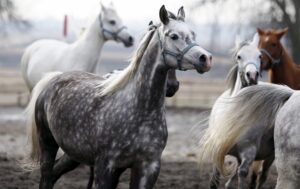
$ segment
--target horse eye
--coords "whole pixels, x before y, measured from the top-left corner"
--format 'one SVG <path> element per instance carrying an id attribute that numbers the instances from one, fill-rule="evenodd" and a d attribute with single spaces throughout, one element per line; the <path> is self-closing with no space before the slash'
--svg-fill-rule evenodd
<path id="1" fill-rule="evenodd" d="M 259 59 L 262 59 L 262 55 L 259 55 Z"/>
<path id="2" fill-rule="evenodd" d="M 112 25 L 115 25 L 116 23 L 116 21 L 115 20 L 111 20 L 108 22 Z"/>
<path id="3" fill-rule="evenodd" d="M 169 37 L 173 40 L 176 40 L 180 37 L 176 34 L 173 34 Z"/>
<path id="4" fill-rule="evenodd" d="M 239 60 L 241 60 L 242 59 L 240 55 L 238 55 L 237 58 Z"/>
<path id="5" fill-rule="evenodd" d="M 278 45 L 275 43 L 270 44 L 273 46 L 271 47 L 276 47 Z"/>

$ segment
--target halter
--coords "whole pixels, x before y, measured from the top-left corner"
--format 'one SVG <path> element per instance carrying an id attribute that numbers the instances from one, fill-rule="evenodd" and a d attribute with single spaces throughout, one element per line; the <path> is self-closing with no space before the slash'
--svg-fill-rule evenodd
<path id="1" fill-rule="evenodd" d="M 195 46 L 199 46 L 198 44 L 194 43 L 192 43 L 190 44 L 181 51 L 177 52 L 174 52 L 170 50 L 165 47 L 163 47 L 163 43 L 159 34 L 159 30 L 157 30 L 158 38 L 159 38 L 160 46 L 162 50 L 162 53 L 161 51 L 165 65 L 166 63 L 165 56 L 168 55 L 172 56 L 176 58 L 177 62 L 178 69 L 183 71 L 186 69 L 182 69 L 182 61 L 184 57 L 184 56 L 191 48 Z"/>
<path id="2" fill-rule="evenodd" d="M 106 33 L 110 34 L 113 38 L 113 39 L 117 41 L 118 39 L 122 40 L 118 34 L 123 30 L 127 28 L 128 27 L 124 26 L 120 27 L 117 31 L 114 32 L 107 29 L 103 27 L 103 23 L 102 18 L 100 13 L 99 17 L 100 27 L 102 31 L 104 39 L 107 40 L 106 36 L 105 38 L 105 33 Z"/>
<path id="3" fill-rule="evenodd" d="M 283 54 L 283 50 L 281 51 L 280 56 L 278 59 L 273 58 L 271 54 L 265 49 L 261 48 L 260 51 L 268 56 L 268 57 L 271 61 L 271 62 L 273 65 L 278 64 L 280 64 L 281 60 L 281 55 Z"/>

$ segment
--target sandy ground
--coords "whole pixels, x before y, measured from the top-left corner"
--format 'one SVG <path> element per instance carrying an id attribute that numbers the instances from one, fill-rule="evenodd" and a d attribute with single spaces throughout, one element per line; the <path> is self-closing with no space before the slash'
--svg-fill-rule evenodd
<path id="1" fill-rule="evenodd" d="M 210 171 L 210 166 L 208 165 L 199 168 L 197 161 L 197 147 L 195 137 L 201 128 L 193 127 L 202 117 L 207 115 L 200 110 L 174 109 L 167 109 L 167 116 L 169 137 L 167 146 L 163 154 L 163 159 L 161 171 L 159 178 L 156 184 L 155 188 L 160 189 L 205 189 L 209 187 Z M 18 108 L 0 108 L 0 189 L 33 189 L 38 188 L 38 183 L 40 175 L 38 170 L 31 172 L 24 171 L 20 166 L 20 161 L 22 161 L 26 152 L 27 146 L 26 130 L 24 120 L 21 115 L 22 109 Z M 81 166 L 75 170 L 65 175 L 59 180 L 55 186 L 56 189 L 77 189 L 86 187 L 89 174 L 89 169 L 85 166 Z M 274 167 L 272 167 L 270 176 L 263 188 L 268 189 L 274 188 L 276 180 L 276 172 Z M 121 178 L 118 188 L 123 189 L 128 188 L 129 176 L 128 170 Z M 224 178 L 223 180 L 220 188 L 224 188 Z"/>

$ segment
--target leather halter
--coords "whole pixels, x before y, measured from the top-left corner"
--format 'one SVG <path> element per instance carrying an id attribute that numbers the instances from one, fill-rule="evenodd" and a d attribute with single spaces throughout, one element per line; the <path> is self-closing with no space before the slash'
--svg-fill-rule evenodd
<path id="1" fill-rule="evenodd" d="M 103 22 L 101 15 L 100 13 L 99 17 L 99 21 L 101 30 L 103 34 L 104 39 L 107 40 L 109 39 L 106 36 L 105 38 L 105 33 L 107 33 L 111 35 L 113 39 L 117 41 L 118 39 L 122 40 L 120 36 L 118 34 L 123 30 L 127 28 L 128 27 L 124 26 L 120 27 L 117 31 L 114 32 L 105 28 L 104 29 Z"/>
<path id="2" fill-rule="evenodd" d="M 281 60 L 281 57 L 283 53 L 283 50 L 281 50 L 280 57 L 277 59 L 276 59 L 265 49 L 261 48 L 260 51 L 266 55 L 267 55 L 267 57 L 272 61 L 270 62 L 274 65 L 277 64 L 280 64 Z"/>
<path id="3" fill-rule="evenodd" d="M 177 65 L 179 70 L 184 70 L 182 71 L 187 70 L 182 68 L 182 61 L 184 57 L 184 56 L 191 48 L 195 46 L 199 46 L 199 45 L 195 43 L 191 43 L 181 51 L 177 52 L 174 52 L 170 50 L 163 46 L 163 43 L 159 34 L 159 30 L 157 30 L 158 38 L 159 38 L 160 46 L 162 50 L 162 53 L 161 51 L 165 65 L 166 63 L 165 56 L 168 55 L 173 56 L 177 61 Z"/>

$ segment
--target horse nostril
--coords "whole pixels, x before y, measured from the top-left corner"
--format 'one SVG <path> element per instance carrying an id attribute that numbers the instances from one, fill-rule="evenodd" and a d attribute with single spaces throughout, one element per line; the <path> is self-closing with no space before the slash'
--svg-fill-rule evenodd
<path id="1" fill-rule="evenodd" d="M 246 74 L 249 79 L 250 77 L 250 72 L 247 72 Z"/>
<path id="2" fill-rule="evenodd" d="M 133 41 L 133 37 L 129 36 L 129 37 L 128 39 L 131 44 Z"/>
<path id="3" fill-rule="evenodd" d="M 200 62 L 206 62 L 207 58 L 207 56 L 205 55 L 201 55 L 199 58 Z"/>

